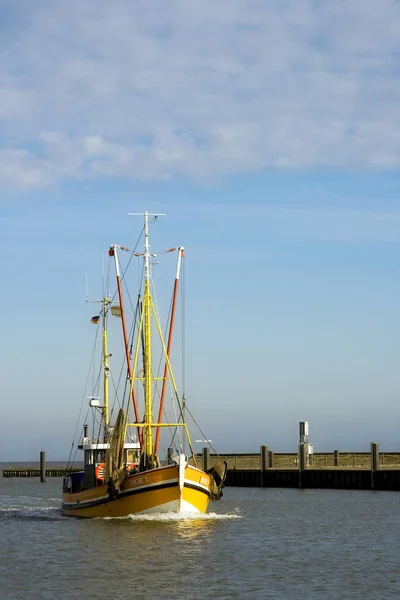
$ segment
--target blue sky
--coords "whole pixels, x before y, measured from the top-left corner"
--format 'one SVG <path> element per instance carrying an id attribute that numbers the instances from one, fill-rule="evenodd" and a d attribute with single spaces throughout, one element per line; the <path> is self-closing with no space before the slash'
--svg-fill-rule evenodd
<path id="1" fill-rule="evenodd" d="M 399 51 L 398 31 L 400 4 L 394 0 L 304 1 L 183 1 L 48 1 L 0 0 L 2 55 L 0 75 L 0 176 L 3 298 L 1 423 L 0 460 L 33 460 L 43 446 L 52 460 L 66 458 L 80 405 L 93 334 L 91 308 L 84 304 L 86 270 L 94 292 L 101 273 L 101 254 L 113 243 L 131 246 L 139 227 L 126 213 L 146 210 L 168 214 L 153 230 L 158 247 L 186 246 L 187 394 L 193 412 L 220 451 L 254 451 L 264 442 L 277 452 L 296 448 L 298 420 L 308 419 L 315 450 L 368 449 L 370 441 L 379 441 L 383 449 L 398 449 L 399 397 L 400 204 Z"/>

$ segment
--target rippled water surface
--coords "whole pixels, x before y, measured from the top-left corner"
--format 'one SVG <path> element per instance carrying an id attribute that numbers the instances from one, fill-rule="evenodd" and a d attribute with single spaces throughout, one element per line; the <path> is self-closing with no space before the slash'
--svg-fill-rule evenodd
<path id="1" fill-rule="evenodd" d="M 223 499 L 219 503 L 211 505 L 209 515 L 181 519 L 173 515 L 157 515 L 116 519 L 81 520 L 64 517 L 60 510 L 61 479 L 48 479 L 44 485 L 37 479 L 4 479 L 0 477 L 0 600 L 67 599 L 92 600 L 107 598 L 118 600 L 133 599 L 207 599 L 254 598 L 324 600 L 343 599 L 380 600 L 400 598 L 400 494 L 393 492 L 226 488 Z"/>

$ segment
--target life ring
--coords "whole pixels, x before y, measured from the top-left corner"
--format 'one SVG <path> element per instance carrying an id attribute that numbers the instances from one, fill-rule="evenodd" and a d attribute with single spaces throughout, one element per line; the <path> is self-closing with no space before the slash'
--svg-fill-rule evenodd
<path id="1" fill-rule="evenodd" d="M 105 463 L 101 463 L 97 465 L 95 469 L 95 474 L 96 480 L 98 480 L 104 482 L 105 478 L 105 467 L 106 467 Z"/>

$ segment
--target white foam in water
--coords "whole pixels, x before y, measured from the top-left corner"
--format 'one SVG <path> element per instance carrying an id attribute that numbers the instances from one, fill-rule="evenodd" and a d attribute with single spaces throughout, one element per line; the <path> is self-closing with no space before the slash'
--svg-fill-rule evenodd
<path id="1" fill-rule="evenodd" d="M 213 512 L 204 514 L 198 513 L 186 513 L 182 514 L 170 512 L 164 513 L 138 514 L 129 515 L 125 517 L 118 517 L 119 520 L 128 519 L 134 521 L 146 521 L 169 522 L 187 522 L 199 520 L 205 521 L 210 520 L 216 520 L 239 519 L 243 517 L 237 513 L 218 514 Z M 115 518 L 109 517 L 104 517 L 104 520 L 115 520 Z"/>
<path id="2" fill-rule="evenodd" d="M 8 504 L 10 505 L 0 506 L 0 514 L 6 518 L 27 519 L 50 520 L 57 520 L 65 518 L 59 507 L 51 506 L 35 506 L 15 504 Z"/>

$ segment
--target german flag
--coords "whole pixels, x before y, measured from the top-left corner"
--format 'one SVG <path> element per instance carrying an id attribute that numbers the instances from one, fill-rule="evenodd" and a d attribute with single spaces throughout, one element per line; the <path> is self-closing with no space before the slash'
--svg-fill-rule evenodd
<path id="1" fill-rule="evenodd" d="M 93 316 L 91 319 L 91 323 L 96 324 L 98 324 L 100 316 L 99 315 L 97 316 Z"/>

